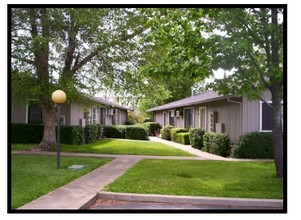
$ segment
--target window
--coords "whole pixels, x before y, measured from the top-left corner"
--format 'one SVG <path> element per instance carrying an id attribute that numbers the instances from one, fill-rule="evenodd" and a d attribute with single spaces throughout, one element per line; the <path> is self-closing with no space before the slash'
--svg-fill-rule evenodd
<path id="1" fill-rule="evenodd" d="M 190 109 L 184 109 L 184 127 L 188 129 L 191 127 L 194 127 L 194 118 L 193 114 L 194 114 L 193 108 L 188 108 Z"/>
<path id="2" fill-rule="evenodd" d="M 27 108 L 27 123 L 42 123 L 42 113 L 41 108 L 38 101 L 36 101 L 30 100 L 32 101 L 28 101 Z"/>
<path id="3" fill-rule="evenodd" d="M 97 123 L 97 110 L 94 106 L 92 109 L 92 120 L 93 124 Z"/>
<path id="4" fill-rule="evenodd" d="M 173 110 L 169 111 L 169 125 L 175 126 L 173 125 L 175 125 L 174 121 L 175 122 L 174 118 L 175 114 L 175 112 L 176 111 Z"/>
<path id="5" fill-rule="evenodd" d="M 272 119 L 273 111 L 272 113 L 272 108 L 267 105 L 267 104 L 260 101 L 260 131 L 272 131 L 272 123 L 273 125 Z M 281 118 L 282 128 L 283 126 L 283 105 L 282 103 L 281 110 Z M 270 101 L 268 101 L 268 103 L 273 103 Z"/>
<path id="6" fill-rule="evenodd" d="M 167 125 L 166 118 L 166 114 L 168 113 L 164 112 L 163 113 L 163 127 Z"/>
<path id="7" fill-rule="evenodd" d="M 207 116 L 206 118 L 207 111 L 207 107 L 200 107 L 199 110 L 199 121 L 200 119 L 199 124 L 199 126 L 204 129 L 206 130 L 206 126 L 207 128 L 206 124 Z"/>
<path id="8" fill-rule="evenodd" d="M 105 108 L 101 108 L 100 111 L 100 124 L 105 125 L 106 111 L 106 109 Z"/>

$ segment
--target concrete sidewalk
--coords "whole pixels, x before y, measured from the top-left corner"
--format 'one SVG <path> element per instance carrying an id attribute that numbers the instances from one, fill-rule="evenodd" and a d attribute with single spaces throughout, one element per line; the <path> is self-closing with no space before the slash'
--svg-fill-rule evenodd
<path id="1" fill-rule="evenodd" d="M 232 161 L 236 161 L 263 162 L 272 162 L 275 160 L 269 159 L 241 159 L 231 158 L 227 158 L 209 153 L 202 151 L 198 149 L 194 148 L 190 145 L 184 145 L 170 141 L 165 140 L 157 137 L 149 137 L 150 141 L 159 142 L 163 143 L 167 145 L 171 146 L 196 155 L 206 160 L 213 160 Z"/>
<path id="2" fill-rule="evenodd" d="M 98 193 L 107 185 L 111 183 L 121 176 L 130 168 L 142 159 L 162 159 L 185 160 L 217 160 L 230 161 L 234 159 L 226 158 L 200 151 L 189 146 L 183 145 L 168 141 L 155 137 L 150 137 L 150 140 L 160 142 L 197 155 L 196 157 L 168 156 L 156 156 L 134 155 L 115 155 L 101 154 L 79 153 L 70 153 L 62 152 L 60 156 L 100 157 L 98 158 L 114 158 L 114 160 L 76 180 L 49 193 L 19 208 L 19 210 L 32 210 L 43 209 L 43 210 L 78 209 L 87 208 L 98 197 Z M 44 155 L 56 156 L 56 152 L 27 151 L 12 151 L 12 154 Z M 162 196 L 142 195 L 134 198 L 140 198 L 141 202 L 146 201 L 150 198 L 159 198 L 158 202 L 163 201 L 162 198 L 174 198 L 177 202 L 181 199 L 170 196 Z M 212 204 L 209 202 L 217 199 L 215 198 L 206 197 L 201 204 L 205 204 L 204 201 L 208 204 Z M 282 204 L 282 200 L 276 202 L 277 204 L 276 208 L 278 209 Z M 234 199 L 230 202 L 236 201 L 240 204 L 241 199 Z M 245 161 L 259 161 L 257 160 L 242 160 Z M 195 197 L 190 197 L 192 201 Z M 275 201 L 271 201 L 273 205 Z M 247 200 L 246 207 L 248 204 Z"/>
<path id="3" fill-rule="evenodd" d="M 92 199 L 96 196 L 99 191 L 119 177 L 125 173 L 126 171 L 140 160 L 140 158 L 120 157 L 91 172 L 80 178 L 75 180 L 70 183 L 51 192 L 27 204 L 19 208 L 20 210 L 33 209 L 53 209 L 57 210 L 62 209 L 80 209 L 88 205 Z"/>

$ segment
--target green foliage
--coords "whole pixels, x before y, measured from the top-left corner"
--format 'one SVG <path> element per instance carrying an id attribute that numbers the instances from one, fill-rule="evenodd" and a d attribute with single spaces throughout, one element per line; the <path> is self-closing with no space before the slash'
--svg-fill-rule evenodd
<path id="1" fill-rule="evenodd" d="M 205 133 L 205 130 L 202 128 L 190 128 L 189 133 L 189 138 L 191 146 L 198 149 L 202 149 L 203 147 L 203 137 Z"/>
<path id="2" fill-rule="evenodd" d="M 231 157 L 238 158 L 251 158 L 256 159 L 260 158 L 267 159 L 273 159 L 273 150 L 272 133 L 270 132 L 253 132 L 241 137 L 240 137 L 231 150 Z"/>
<path id="3" fill-rule="evenodd" d="M 86 125 L 84 129 L 85 139 L 85 143 L 90 143 L 94 142 L 99 139 L 99 136 L 98 136 L 100 132 L 99 131 L 99 126 L 96 124 L 90 124 Z"/>
<path id="4" fill-rule="evenodd" d="M 193 196 L 226 197 L 266 199 L 283 199 L 285 192 L 283 192 L 284 182 L 283 180 L 275 176 L 275 167 L 273 163 L 265 162 L 238 162 L 221 161 L 199 160 L 141 160 L 125 174 L 112 183 L 106 186 L 104 191 L 126 193 L 149 194 Z"/>
<path id="5" fill-rule="evenodd" d="M 189 145 L 190 144 L 189 137 L 189 133 L 187 132 L 185 133 L 176 133 L 175 142 L 185 145 Z"/>
<path id="6" fill-rule="evenodd" d="M 148 140 L 148 135 L 145 129 L 146 128 L 144 128 L 140 126 L 126 126 L 126 137 L 127 139 L 140 140 Z"/>
<path id="7" fill-rule="evenodd" d="M 225 157 L 229 155 L 230 146 L 229 145 L 229 138 L 227 134 L 221 133 L 207 132 L 203 137 L 203 145 L 205 146 L 201 149 L 207 152 L 211 153 Z"/>
<path id="8" fill-rule="evenodd" d="M 60 127 L 61 143 L 66 144 L 74 145 L 78 144 L 82 144 L 83 142 L 82 137 L 81 139 L 80 128 L 79 126 L 62 126 Z"/>
<path id="9" fill-rule="evenodd" d="M 118 125 L 120 126 L 112 125 L 104 125 L 103 128 L 103 137 L 108 138 L 116 138 L 125 139 L 126 137 L 126 126 L 124 125 Z"/>
<path id="10" fill-rule="evenodd" d="M 171 138 L 171 141 L 178 142 L 177 139 L 177 137 L 176 137 L 178 133 L 184 133 L 188 132 L 188 130 L 184 128 L 172 128 L 170 132 L 171 136 L 170 134 Z"/>
<path id="11" fill-rule="evenodd" d="M 12 123 L 11 126 L 11 139 L 12 143 L 22 143 L 26 144 L 33 143 L 39 143 L 41 140 L 43 135 L 44 129 L 44 125 L 40 124 L 18 124 Z M 84 139 L 83 129 L 78 126 L 61 126 L 60 129 L 60 135 L 61 143 L 66 144 L 75 145 L 84 143 L 85 137 Z"/>
<path id="12" fill-rule="evenodd" d="M 161 127 L 162 128 L 160 124 L 156 122 L 145 122 L 144 125 L 149 136 L 156 136 L 156 132 L 160 131 Z"/>
<path id="13" fill-rule="evenodd" d="M 11 208 L 16 209 L 58 188 L 65 185 L 74 180 L 88 173 L 110 161 L 110 158 L 98 158 L 76 157 L 63 157 L 61 163 L 61 169 L 57 169 L 55 165 L 57 160 L 56 157 L 50 156 L 26 155 L 12 155 L 11 161 L 12 166 L 11 181 Z M 67 168 L 74 164 L 89 164 L 85 169 L 75 172 L 71 172 Z"/>
<path id="14" fill-rule="evenodd" d="M 169 125 L 164 127 L 160 130 L 161 138 L 167 140 L 171 140 L 171 129 L 175 127 L 173 126 Z"/>
<path id="15" fill-rule="evenodd" d="M 40 124 L 18 124 L 12 123 L 11 126 L 11 142 L 14 143 L 38 143 L 42 140 L 44 128 L 44 126 Z"/>

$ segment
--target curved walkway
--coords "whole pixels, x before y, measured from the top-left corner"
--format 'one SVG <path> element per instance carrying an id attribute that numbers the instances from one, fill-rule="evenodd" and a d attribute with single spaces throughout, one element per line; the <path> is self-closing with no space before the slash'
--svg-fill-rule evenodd
<path id="1" fill-rule="evenodd" d="M 163 156 L 126 155 L 91 154 L 85 153 L 68 153 L 62 152 L 61 156 L 103 157 L 115 158 L 115 159 L 101 167 L 69 183 L 19 208 L 19 210 L 35 210 L 40 209 L 47 210 L 74 209 L 76 210 L 86 208 L 97 199 L 99 192 L 107 185 L 111 183 L 121 176 L 130 168 L 142 159 L 156 159 L 191 160 L 224 160 L 228 161 L 233 160 L 200 151 L 191 147 L 163 140 L 159 138 L 150 137 L 150 141 L 159 141 L 164 143 L 197 155 L 197 157 Z M 223 202 L 230 201 L 241 205 L 244 200 L 246 205 L 254 208 L 254 204 L 257 204 L 262 207 L 273 207 L 279 209 L 283 206 L 282 200 L 271 200 L 237 199 L 224 200 L 221 198 Z M 56 156 L 56 152 L 21 151 L 12 151 L 12 154 L 50 155 Z M 211 204 L 210 202 L 215 201 L 219 198 L 201 197 L 198 198 L 194 197 L 190 197 L 193 199 L 198 199 L 199 204 Z M 172 198 L 176 201 L 180 201 L 181 199 L 187 199 L 187 197 L 171 196 L 159 196 L 155 197 L 162 201 L 162 198 Z M 140 195 L 140 201 L 146 201 L 150 198 L 154 197 L 151 195 Z M 256 160 L 247 160 L 251 162 Z"/>

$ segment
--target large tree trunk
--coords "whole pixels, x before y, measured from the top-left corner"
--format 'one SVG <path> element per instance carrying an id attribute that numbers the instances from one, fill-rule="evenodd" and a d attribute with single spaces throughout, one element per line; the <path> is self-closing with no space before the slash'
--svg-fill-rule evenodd
<path id="1" fill-rule="evenodd" d="M 42 140 L 40 144 L 39 145 L 39 149 L 45 151 L 51 151 L 55 149 L 56 143 L 56 134 L 55 130 L 56 124 L 56 112 L 54 107 L 52 106 L 42 105 L 42 115 L 44 126 L 44 132 Z"/>
<path id="2" fill-rule="evenodd" d="M 273 140 L 274 160 L 276 168 L 276 173 L 279 177 L 283 178 L 283 133 L 282 129 L 281 112 L 281 100 L 282 102 L 281 89 L 277 86 L 273 86 L 271 89 L 272 97 L 273 117 Z"/>

